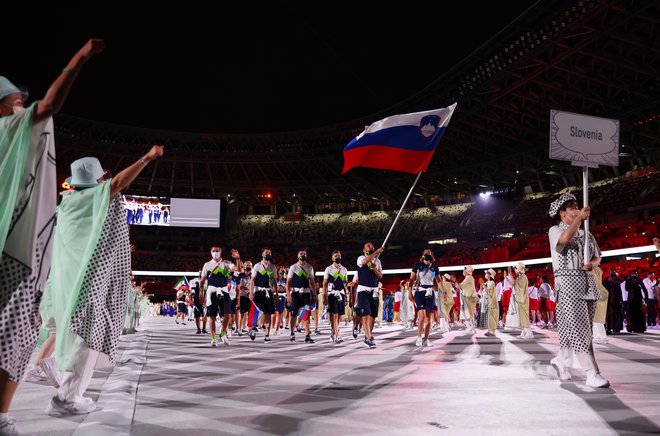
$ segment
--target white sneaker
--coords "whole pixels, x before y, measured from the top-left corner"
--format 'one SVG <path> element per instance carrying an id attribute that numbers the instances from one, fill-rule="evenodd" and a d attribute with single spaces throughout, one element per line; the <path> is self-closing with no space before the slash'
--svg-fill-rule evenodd
<path id="1" fill-rule="evenodd" d="M 598 344 L 602 344 L 604 345 L 609 343 L 609 342 L 608 338 L 602 338 L 594 337 L 593 339 L 593 343 Z"/>
<path id="2" fill-rule="evenodd" d="M 59 416 L 72 415 L 87 414 L 92 412 L 97 408 L 93 401 L 85 400 L 81 399 L 80 401 L 61 401 L 56 394 L 51 400 L 46 409 L 46 413 L 50 416 Z"/>
<path id="3" fill-rule="evenodd" d="M 12 418 L 7 418 L 7 419 L 0 421 L 0 435 L 4 436 L 15 435 L 21 435 L 16 426 L 15 420 Z"/>
<path id="4" fill-rule="evenodd" d="M 343 342 L 343 338 L 341 336 L 337 336 L 335 339 L 335 343 L 341 343 Z"/>
<path id="5" fill-rule="evenodd" d="M 534 339 L 534 335 L 531 329 L 530 329 L 526 332 L 525 337 L 525 339 Z"/>
<path id="6" fill-rule="evenodd" d="M 423 340 L 421 336 L 418 336 L 416 342 L 415 341 L 415 346 L 419 347 L 423 346 Z"/>
<path id="7" fill-rule="evenodd" d="M 431 343 L 430 339 L 427 338 L 423 340 L 423 346 L 429 347 L 432 346 L 432 341 Z"/>
<path id="8" fill-rule="evenodd" d="M 228 336 L 225 334 L 220 337 L 221 340 L 225 346 L 230 346 L 230 342 Z"/>
<path id="9" fill-rule="evenodd" d="M 331 333 L 330 337 L 331 341 L 336 343 L 336 339 L 333 333 L 332 335 Z"/>
<path id="10" fill-rule="evenodd" d="M 609 381 L 605 379 L 598 373 L 592 372 L 594 371 L 589 371 L 587 374 L 586 384 L 591 387 L 598 388 L 605 388 L 610 385 Z"/>
<path id="11" fill-rule="evenodd" d="M 555 358 L 551 359 L 550 363 L 556 371 L 560 381 L 567 381 L 572 379 L 571 375 L 567 368 L 559 360 L 556 356 Z"/>
<path id="12" fill-rule="evenodd" d="M 58 390 L 62 382 L 62 375 L 56 365 L 54 358 L 49 357 L 43 359 L 40 363 L 40 367 L 47 379 L 50 384 Z"/>
<path id="13" fill-rule="evenodd" d="M 48 380 L 42 369 L 38 366 L 35 366 L 27 372 L 24 378 L 24 382 L 38 383 L 43 382 Z"/>

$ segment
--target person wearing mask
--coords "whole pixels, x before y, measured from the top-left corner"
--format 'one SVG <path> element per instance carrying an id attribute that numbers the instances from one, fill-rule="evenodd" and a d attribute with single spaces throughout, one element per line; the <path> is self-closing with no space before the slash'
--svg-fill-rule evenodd
<path id="1" fill-rule="evenodd" d="M 591 387 L 602 388 L 609 386 L 609 382 L 600 375 L 600 371 L 594 355 L 592 325 L 596 308 L 596 301 L 600 294 L 596 284 L 593 269 L 600 264 L 600 250 L 592 233 L 585 237 L 585 233 L 580 227 L 581 223 L 590 217 L 591 211 L 589 207 L 579 208 L 575 196 L 569 193 L 565 193 L 551 203 L 548 213 L 557 223 L 549 229 L 548 235 L 555 280 L 555 289 L 557 301 L 556 309 L 560 348 L 559 352 L 550 362 L 557 372 L 560 381 L 571 380 L 571 375 L 568 369 L 572 364 L 574 356 L 587 374 L 586 384 Z M 589 259 L 584 259 L 584 244 L 588 245 Z"/>
<path id="2" fill-rule="evenodd" d="M 418 313 L 418 335 L 415 345 L 419 347 L 424 346 L 431 346 L 431 342 L 429 338 L 431 327 L 435 301 L 434 292 L 438 285 L 440 277 L 438 267 L 434 263 L 434 258 L 431 250 L 427 249 L 422 252 L 420 260 L 416 261 L 412 268 L 410 279 L 410 285 L 415 291 L 413 296 Z"/>
<path id="3" fill-rule="evenodd" d="M 307 261 L 307 254 L 305 249 L 301 249 L 297 255 L 298 261 L 289 267 L 286 285 L 286 297 L 291 307 L 291 318 L 290 325 L 291 331 L 290 342 L 295 342 L 295 329 L 300 310 L 304 309 L 310 311 L 313 303 L 316 298 L 316 292 L 314 274 L 314 269 Z M 310 321 L 309 316 L 307 319 L 300 321 L 304 327 L 306 332 L 305 343 L 314 343 L 315 341 L 311 338 Z"/>
<path id="4" fill-rule="evenodd" d="M 242 264 L 239 252 L 233 248 L 231 251 L 232 258 L 236 260 L 236 265 L 230 261 L 222 259 L 222 249 L 218 246 L 212 246 L 211 251 L 212 259 L 204 264 L 202 271 L 202 276 L 200 284 L 203 288 L 207 284 L 207 289 L 205 297 L 206 313 L 210 320 L 211 347 L 216 347 L 218 339 L 216 335 L 216 319 L 219 313 L 223 316 L 220 339 L 225 345 L 229 346 L 230 344 L 227 334 L 227 327 L 231 310 L 231 300 L 228 287 L 231 275 L 235 272 L 240 272 L 242 268 Z"/>
<path id="5" fill-rule="evenodd" d="M 39 325 L 34 316 L 38 311 L 38 297 L 42 292 L 51 261 L 52 246 L 49 242 L 55 222 L 54 212 L 57 205 L 54 133 L 52 117 L 61 110 L 81 68 L 93 55 L 103 52 L 104 42 L 99 39 L 90 39 L 72 58 L 48 89 L 43 99 L 36 101 L 26 108 L 27 92 L 19 89 L 4 76 L 0 76 L 0 167 L 0 185 L 2 189 L 0 196 L 0 271 L 3 278 L 0 288 L 0 297 L 3 302 L 0 313 L 0 433 L 19 433 L 15 422 L 8 414 L 15 391 L 27 368 L 31 354 L 37 342 Z"/>
<path id="6" fill-rule="evenodd" d="M 279 336 L 279 331 L 282 325 L 283 321 L 283 314 L 285 310 L 286 302 L 286 293 L 285 289 L 286 283 L 286 270 L 282 267 L 278 267 L 277 294 L 275 298 L 275 313 L 271 324 L 275 326 L 275 330 L 274 334 Z"/>
<path id="7" fill-rule="evenodd" d="M 243 271 L 239 274 L 234 273 L 238 297 L 237 298 L 235 315 L 236 321 L 236 334 L 240 337 L 248 331 L 246 330 L 250 309 L 252 305 L 250 298 L 251 275 L 253 264 L 249 261 L 245 261 L 243 264 Z"/>
<path id="8" fill-rule="evenodd" d="M 69 371 L 69 375 L 63 380 L 57 393 L 46 408 L 48 414 L 54 416 L 89 413 L 96 408 L 91 398 L 83 396 L 92 378 L 96 361 L 101 353 L 107 356 L 111 363 L 115 363 L 117 346 L 129 290 L 131 265 L 129 236 L 120 190 L 127 188 L 150 162 L 163 156 L 163 146 L 155 145 L 141 158 L 115 176 L 110 178 L 97 159 L 92 157 L 81 158 L 71 163 L 71 175 L 66 182 L 74 189 L 59 204 L 53 243 L 53 262 L 41 305 L 46 324 L 54 322 L 56 327 L 55 359 L 61 370 Z"/>
<path id="9" fill-rule="evenodd" d="M 345 285 L 348 281 L 348 274 L 347 270 L 342 264 L 341 252 L 338 250 L 334 250 L 331 256 L 332 263 L 324 270 L 322 290 L 327 297 L 328 311 L 330 315 L 331 333 L 331 340 L 336 343 L 340 343 L 344 340 L 340 337 L 339 318 L 345 311 L 346 297 Z"/>
<path id="10" fill-rule="evenodd" d="M 377 314 L 379 302 L 379 281 L 382 277 L 382 265 L 378 257 L 384 250 L 384 246 L 376 250 L 371 242 L 366 242 L 363 247 L 363 254 L 357 258 L 357 275 L 358 279 L 357 294 L 357 305 L 363 331 L 365 335 L 364 345 L 372 349 L 376 347 L 372 333 L 372 331 Z"/>
<path id="11" fill-rule="evenodd" d="M 264 343 L 268 343 L 272 342 L 270 335 L 272 318 L 275 312 L 275 302 L 277 294 L 277 268 L 272 262 L 272 251 L 268 248 L 263 248 L 261 254 L 263 259 L 251 270 L 250 298 L 263 314 L 263 323 L 265 326 L 265 332 Z M 250 339 L 254 341 L 256 337 L 256 332 L 253 328 L 250 332 Z M 246 269 L 246 274 L 249 273 Z"/>

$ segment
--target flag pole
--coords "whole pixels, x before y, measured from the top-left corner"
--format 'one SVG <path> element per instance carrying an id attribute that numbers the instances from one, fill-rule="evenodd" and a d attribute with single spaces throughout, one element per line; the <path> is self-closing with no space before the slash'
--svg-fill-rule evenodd
<path id="1" fill-rule="evenodd" d="M 419 171 L 412 186 L 411 187 L 396 216 L 381 246 L 385 247 L 386 243 L 388 240 L 392 232 L 394 227 L 396 224 L 412 193 L 414 188 L 416 185 L 423 171 Z"/>

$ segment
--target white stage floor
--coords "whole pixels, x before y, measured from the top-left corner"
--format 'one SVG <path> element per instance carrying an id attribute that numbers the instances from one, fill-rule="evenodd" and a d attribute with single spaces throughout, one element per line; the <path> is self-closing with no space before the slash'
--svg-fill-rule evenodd
<path id="1" fill-rule="evenodd" d="M 43 412 L 55 390 L 44 384 L 20 383 L 11 411 L 23 433 L 43 435 L 206 435 L 229 434 L 262 435 L 276 434 L 445 435 L 592 435 L 660 433 L 660 331 L 652 330 L 645 335 L 625 334 L 610 337 L 609 345 L 596 345 L 596 356 L 604 376 L 611 381 L 610 389 L 587 388 L 582 370 L 572 370 L 573 381 L 560 383 L 548 362 L 558 349 L 557 331 L 534 329 L 535 340 L 520 340 L 499 330 L 495 338 L 484 337 L 484 330 L 469 338 L 460 330 L 443 335 L 432 333 L 433 347 L 415 348 L 416 331 L 404 331 L 402 326 L 387 324 L 374 332 L 378 348 L 370 350 L 352 338 L 350 327 L 342 327 L 345 343 L 333 344 L 329 338 L 329 326 L 323 325 L 315 344 L 303 344 L 304 335 L 296 334 L 297 343 L 290 343 L 287 329 L 270 344 L 264 344 L 262 331 L 253 343 L 247 336 L 231 338 L 231 346 L 211 348 L 209 336 L 195 335 L 194 323 L 175 325 L 173 318 L 147 318 L 137 334 L 122 337 L 120 363 L 114 368 L 97 370 L 87 395 L 97 399 L 101 409 L 87 416 L 53 418 Z"/>

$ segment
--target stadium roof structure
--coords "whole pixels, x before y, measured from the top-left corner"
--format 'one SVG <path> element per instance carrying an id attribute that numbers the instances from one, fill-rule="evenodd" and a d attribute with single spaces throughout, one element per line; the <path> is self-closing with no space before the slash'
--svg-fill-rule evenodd
<path id="1" fill-rule="evenodd" d="M 458 102 L 457 110 L 427 172 L 422 177 L 415 192 L 430 195 L 457 192 L 514 191 L 530 185 L 534 191 L 556 191 L 580 183 L 581 170 L 567 163 L 548 159 L 549 112 L 554 109 L 621 120 L 621 168 L 606 167 L 590 170 L 594 180 L 620 175 L 635 166 L 658 165 L 660 155 L 660 3 L 656 1 L 618 0 L 540 1 L 463 60 L 425 88 L 398 103 L 360 119 L 316 129 L 263 134 L 217 134 L 178 132 L 136 128 L 62 115 L 57 116 L 58 176 L 63 180 L 68 174 L 68 162 L 93 151 L 112 172 L 118 171 L 136 159 L 151 144 L 165 144 L 167 156 L 147 168 L 133 184 L 130 192 L 192 197 L 222 197 L 228 195 L 247 202 L 268 191 L 279 201 L 295 199 L 311 203 L 340 201 L 356 198 L 402 201 L 414 178 L 409 174 L 359 168 L 341 176 L 343 146 L 372 122 L 393 114 L 433 109 Z"/>

